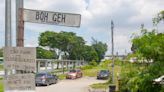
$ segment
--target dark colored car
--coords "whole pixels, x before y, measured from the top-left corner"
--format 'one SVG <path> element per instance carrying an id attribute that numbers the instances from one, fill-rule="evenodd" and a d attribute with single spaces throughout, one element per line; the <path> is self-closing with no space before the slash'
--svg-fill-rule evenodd
<path id="1" fill-rule="evenodd" d="M 35 82 L 36 86 L 41 85 L 47 85 L 47 86 L 51 84 L 56 84 L 58 80 L 58 77 L 55 75 L 53 75 L 49 73 L 37 73 L 35 77 Z"/>
<path id="2" fill-rule="evenodd" d="M 82 73 L 80 69 L 74 69 L 76 70 L 71 70 L 67 73 L 66 78 L 67 79 L 74 79 L 82 77 L 83 74 Z"/>
<path id="3" fill-rule="evenodd" d="M 100 70 L 97 75 L 97 79 L 108 79 L 110 74 L 109 70 Z"/>

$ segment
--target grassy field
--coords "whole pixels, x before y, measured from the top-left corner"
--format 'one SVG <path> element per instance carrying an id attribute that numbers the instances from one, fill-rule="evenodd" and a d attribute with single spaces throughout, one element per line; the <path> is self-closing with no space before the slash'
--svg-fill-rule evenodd
<path id="1" fill-rule="evenodd" d="M 94 77 L 96 77 L 97 73 L 100 69 L 97 67 L 95 67 L 91 69 L 82 70 L 83 74 L 83 76 Z"/>
<path id="2" fill-rule="evenodd" d="M 3 83 L 1 79 L 0 82 L 0 92 L 3 92 Z"/>

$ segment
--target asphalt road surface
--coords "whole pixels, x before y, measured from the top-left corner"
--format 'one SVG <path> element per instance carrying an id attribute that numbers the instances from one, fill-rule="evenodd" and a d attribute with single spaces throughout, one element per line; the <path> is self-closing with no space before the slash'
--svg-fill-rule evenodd
<path id="1" fill-rule="evenodd" d="M 82 78 L 77 79 L 73 80 L 62 80 L 57 83 L 58 84 L 54 84 L 47 86 L 42 86 L 36 87 L 36 92 L 88 92 L 88 86 L 94 83 L 101 83 L 106 81 L 104 80 L 98 80 L 94 77 L 84 77 Z"/>

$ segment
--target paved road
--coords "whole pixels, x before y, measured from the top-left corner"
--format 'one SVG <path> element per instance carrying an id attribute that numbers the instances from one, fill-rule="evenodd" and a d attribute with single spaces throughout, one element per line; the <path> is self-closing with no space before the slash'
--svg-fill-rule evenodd
<path id="1" fill-rule="evenodd" d="M 55 84 L 48 86 L 40 86 L 36 88 L 36 92 L 88 92 L 88 85 L 90 85 L 94 83 L 101 83 L 106 81 L 104 80 L 96 80 L 96 78 L 94 77 L 83 77 L 83 78 L 72 80 L 64 80 L 60 81 L 56 84 Z"/>

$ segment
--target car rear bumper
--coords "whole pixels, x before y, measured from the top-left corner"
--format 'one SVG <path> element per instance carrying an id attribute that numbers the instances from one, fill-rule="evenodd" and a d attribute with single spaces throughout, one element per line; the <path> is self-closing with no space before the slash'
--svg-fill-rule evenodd
<path id="1" fill-rule="evenodd" d="M 47 85 L 47 82 L 45 81 L 36 81 L 35 84 L 38 85 Z"/>
<path id="2" fill-rule="evenodd" d="M 76 77 L 77 76 L 72 76 L 68 75 L 67 77 L 66 75 L 66 79 L 75 79 Z"/>
<path id="3" fill-rule="evenodd" d="M 110 77 L 108 76 L 97 76 L 97 79 L 108 79 Z"/>

